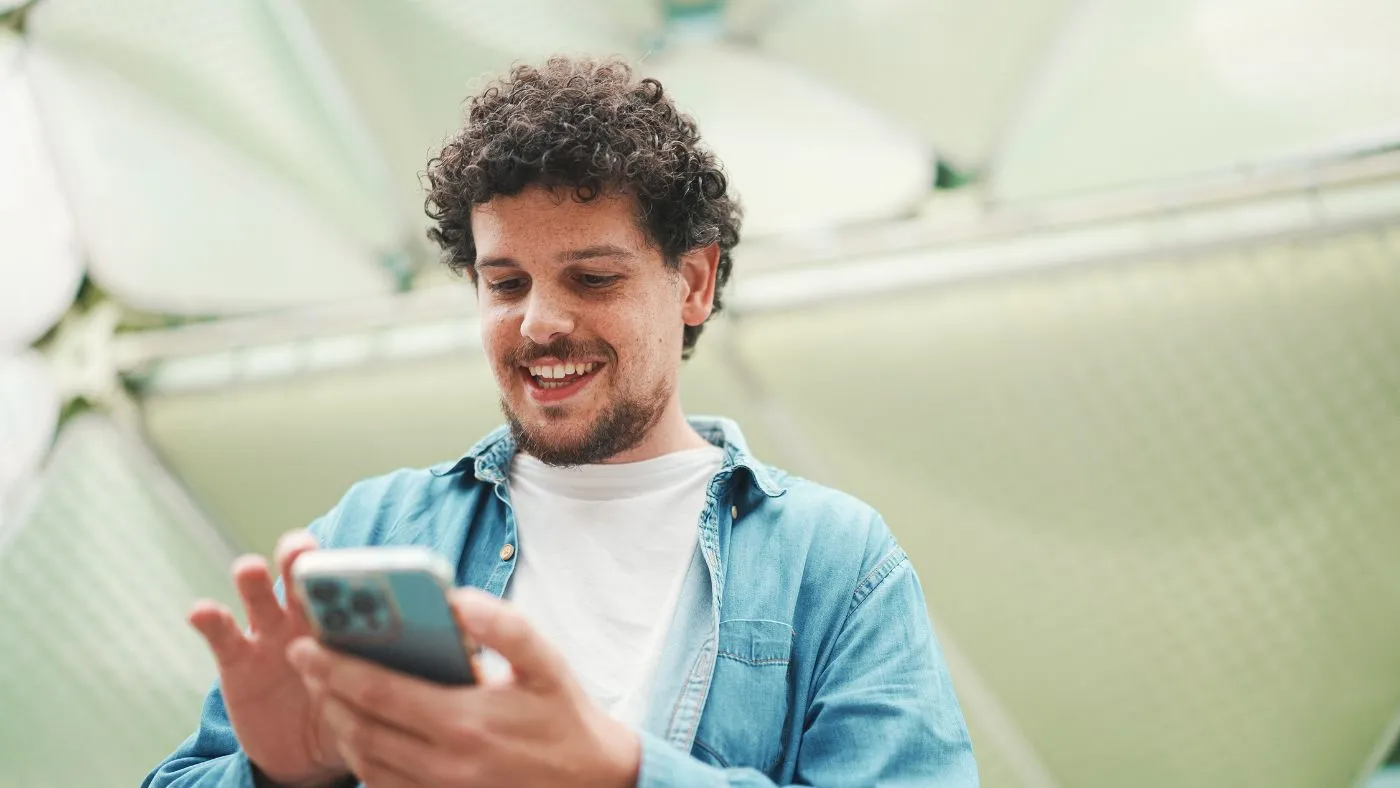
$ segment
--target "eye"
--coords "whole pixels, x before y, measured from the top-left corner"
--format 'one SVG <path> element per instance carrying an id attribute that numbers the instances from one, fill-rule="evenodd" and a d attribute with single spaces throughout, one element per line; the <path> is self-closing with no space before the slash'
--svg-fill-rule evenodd
<path id="1" fill-rule="evenodd" d="M 605 288 L 615 283 L 620 277 L 616 275 L 605 275 L 584 273 L 578 275 L 577 279 L 585 288 L 592 289 L 600 289 Z"/>
<path id="2" fill-rule="evenodd" d="M 524 288 L 524 280 L 517 277 L 515 278 L 509 278 L 493 281 L 488 283 L 488 289 L 495 293 L 508 294 L 518 292 Z"/>

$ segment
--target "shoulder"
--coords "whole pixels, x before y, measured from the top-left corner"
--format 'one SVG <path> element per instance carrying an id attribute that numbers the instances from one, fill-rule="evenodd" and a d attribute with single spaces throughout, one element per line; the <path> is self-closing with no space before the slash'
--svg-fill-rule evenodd
<path id="1" fill-rule="evenodd" d="M 852 494 L 821 483 L 793 475 L 771 466 L 768 470 L 773 479 L 780 483 L 783 493 L 768 500 L 774 515 L 774 526 L 788 531 L 795 530 L 810 534 L 814 540 L 844 544 L 848 549 L 858 544 L 879 548 L 893 543 L 893 538 L 883 518 L 874 506 Z"/>
<path id="2" fill-rule="evenodd" d="M 311 525 L 311 529 L 323 546 L 358 546 L 380 544 L 400 524 L 447 505 L 472 498 L 480 486 L 470 472 L 463 473 L 454 460 L 423 468 L 401 468 L 354 483 L 330 511 Z"/>
<path id="3" fill-rule="evenodd" d="M 767 471 L 783 490 L 782 494 L 762 501 L 756 513 L 757 527 L 770 531 L 770 536 L 786 545 L 788 550 L 801 552 L 806 577 L 820 579 L 848 592 L 854 602 L 907 560 L 882 516 L 872 505 L 850 493 L 769 467 Z"/>

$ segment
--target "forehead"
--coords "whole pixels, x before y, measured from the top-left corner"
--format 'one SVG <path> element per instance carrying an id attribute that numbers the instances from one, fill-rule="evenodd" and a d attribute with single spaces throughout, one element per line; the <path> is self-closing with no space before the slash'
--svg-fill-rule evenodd
<path id="1" fill-rule="evenodd" d="M 478 257 L 548 253 L 590 245 L 610 244 L 640 252 L 649 246 L 638 222 L 635 200 L 629 196 L 604 196 L 582 203 L 566 191 L 530 187 L 515 196 L 499 196 L 472 209 L 471 226 Z"/>

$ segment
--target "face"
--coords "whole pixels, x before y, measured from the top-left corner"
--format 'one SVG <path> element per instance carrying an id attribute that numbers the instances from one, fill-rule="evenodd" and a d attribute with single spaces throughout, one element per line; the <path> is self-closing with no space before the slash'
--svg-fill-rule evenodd
<path id="1" fill-rule="evenodd" d="M 646 441 L 648 434 L 673 410 L 680 413 L 676 386 L 684 325 L 700 325 L 711 311 L 717 248 L 710 247 L 682 256 L 679 270 L 668 267 L 637 224 L 635 203 L 629 196 L 605 197 L 581 204 L 565 193 L 532 187 L 513 197 L 499 197 L 473 210 L 471 227 L 477 248 L 476 271 L 483 339 L 501 394 L 502 407 L 520 449 L 552 465 L 573 465 L 621 459 Z"/>

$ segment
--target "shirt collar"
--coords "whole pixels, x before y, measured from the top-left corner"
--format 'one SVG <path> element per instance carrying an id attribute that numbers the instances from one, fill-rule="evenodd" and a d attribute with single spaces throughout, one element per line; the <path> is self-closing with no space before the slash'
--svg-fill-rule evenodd
<path id="1" fill-rule="evenodd" d="M 768 497 L 778 497 L 786 492 L 773 469 L 755 459 L 750 453 L 745 439 L 736 422 L 726 418 L 714 416 L 693 416 L 688 418 L 689 424 L 705 439 L 726 452 L 721 474 L 744 468 L 755 487 Z M 471 467 L 475 479 L 494 484 L 503 483 L 507 477 L 510 461 L 517 448 L 506 426 L 502 425 L 481 439 L 460 459 L 446 470 L 434 471 L 435 475 L 443 476 L 466 472 Z"/>

